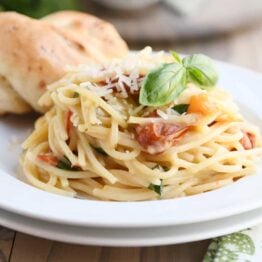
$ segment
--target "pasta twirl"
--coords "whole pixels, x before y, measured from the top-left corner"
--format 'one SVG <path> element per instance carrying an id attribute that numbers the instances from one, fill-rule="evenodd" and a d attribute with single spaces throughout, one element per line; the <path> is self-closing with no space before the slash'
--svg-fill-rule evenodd
<path id="1" fill-rule="evenodd" d="M 255 172 L 257 163 L 262 157 L 262 143 L 258 128 L 245 121 L 240 115 L 236 106 L 227 92 L 219 88 L 203 90 L 190 83 L 186 90 L 170 103 L 157 107 L 141 105 L 138 98 L 140 88 L 146 74 L 160 63 L 169 63 L 173 58 L 165 53 L 151 53 L 151 50 L 146 49 L 138 54 L 131 54 L 123 60 L 116 60 L 105 66 L 92 68 L 85 66 L 71 69 L 63 79 L 49 86 L 49 90 L 40 100 L 40 104 L 54 104 L 53 108 L 37 121 L 33 132 L 23 145 L 24 151 L 21 161 L 24 173 L 30 183 L 39 188 L 47 191 L 74 197 L 79 196 L 104 200 L 125 201 L 135 201 L 172 198 L 202 193 L 222 187 Z M 176 111 L 178 105 L 180 112 Z"/>

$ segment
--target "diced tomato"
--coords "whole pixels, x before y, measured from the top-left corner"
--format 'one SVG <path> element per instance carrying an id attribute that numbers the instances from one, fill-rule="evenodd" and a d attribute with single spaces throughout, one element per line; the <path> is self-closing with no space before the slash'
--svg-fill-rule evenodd
<path id="1" fill-rule="evenodd" d="M 71 124 L 71 120 L 72 112 L 70 111 L 68 111 L 66 115 L 66 130 L 69 137 L 70 134 Z"/>
<path id="2" fill-rule="evenodd" d="M 247 132 L 242 130 L 243 136 L 243 137 L 240 141 L 241 144 L 243 145 L 244 149 L 248 150 L 254 148 L 256 144 L 256 138 L 254 134 Z"/>
<path id="3" fill-rule="evenodd" d="M 57 165 L 59 160 L 58 159 L 58 158 L 52 155 L 48 154 L 40 154 L 36 157 L 40 160 L 50 165 L 55 166 Z"/>
<path id="4" fill-rule="evenodd" d="M 197 113 L 205 115 L 209 115 L 213 113 L 215 109 L 208 99 L 208 95 L 206 94 L 201 94 L 197 95 L 193 95 L 190 100 L 189 107 L 187 112 L 190 113 Z"/>
<path id="5" fill-rule="evenodd" d="M 180 124 L 157 123 L 151 123 L 143 125 L 139 125 L 135 127 L 135 137 L 139 144 L 151 154 L 155 154 L 160 153 L 175 145 L 181 140 L 188 130 L 187 126 Z"/>

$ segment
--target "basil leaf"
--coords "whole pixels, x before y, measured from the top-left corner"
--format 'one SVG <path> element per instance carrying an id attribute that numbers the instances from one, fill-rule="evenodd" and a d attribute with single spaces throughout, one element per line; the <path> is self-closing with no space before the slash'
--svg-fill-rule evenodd
<path id="1" fill-rule="evenodd" d="M 77 171 L 80 169 L 77 167 L 73 167 L 69 159 L 65 156 L 64 157 L 62 160 L 59 160 L 56 166 L 56 167 L 60 169 L 73 171 Z"/>
<path id="2" fill-rule="evenodd" d="M 101 154 L 105 156 L 109 156 L 108 155 L 101 147 L 96 147 L 92 145 L 92 147 L 96 152 Z"/>
<path id="3" fill-rule="evenodd" d="M 153 70 L 147 75 L 142 83 L 142 86 L 140 91 L 139 102 L 144 105 L 151 106 L 161 106 L 169 103 L 178 97 L 182 91 L 186 88 L 186 71 L 182 64 L 174 63 L 169 64 L 163 64 Z"/>
<path id="4" fill-rule="evenodd" d="M 188 109 L 189 105 L 190 104 L 179 104 L 171 108 L 180 114 L 186 113 Z"/>
<path id="5" fill-rule="evenodd" d="M 176 63 L 164 64 L 161 65 L 147 74 L 142 83 L 140 90 L 139 100 L 140 104 L 147 106 L 162 106 L 167 104 L 175 100 L 186 88 L 188 83 L 192 82 L 202 89 L 207 89 L 214 86 L 218 80 L 218 76 L 211 59 L 205 55 L 199 54 L 193 55 L 183 58 L 182 62 L 177 52 L 171 51 L 172 54 Z"/>
<path id="6" fill-rule="evenodd" d="M 184 58 L 182 61 L 183 64 L 186 69 L 187 73 L 187 82 L 192 82 L 200 87 L 200 88 L 205 89 L 212 87 L 215 85 L 218 79 L 218 75 L 214 67 L 212 60 L 208 57 L 204 55 L 200 54 L 195 54 Z"/>
<path id="7" fill-rule="evenodd" d="M 170 52 L 175 60 L 176 62 L 181 63 L 182 61 L 178 53 L 172 50 L 170 50 Z"/>
<path id="8" fill-rule="evenodd" d="M 152 183 L 148 186 L 148 189 L 152 190 L 161 196 L 163 188 L 162 179 L 161 180 L 161 184 L 160 185 L 156 185 Z"/>

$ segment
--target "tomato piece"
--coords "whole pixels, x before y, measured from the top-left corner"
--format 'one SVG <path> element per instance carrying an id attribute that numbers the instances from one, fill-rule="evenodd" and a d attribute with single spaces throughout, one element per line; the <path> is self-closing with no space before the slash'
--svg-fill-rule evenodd
<path id="1" fill-rule="evenodd" d="M 187 126 L 180 124 L 158 123 L 150 123 L 143 125 L 139 125 L 135 127 L 135 137 L 139 144 L 151 154 L 155 154 L 160 153 L 175 145 L 181 140 L 188 130 Z"/>
<path id="2" fill-rule="evenodd" d="M 208 95 L 206 94 L 201 94 L 197 95 L 193 95 L 190 100 L 189 106 L 187 112 L 190 113 L 197 113 L 205 115 L 209 115 L 213 113 L 215 108 L 214 107 L 210 102 L 208 99 Z"/>
<path id="3" fill-rule="evenodd" d="M 40 160 L 50 165 L 55 166 L 57 165 L 59 160 L 58 159 L 57 157 L 49 154 L 40 154 L 36 157 Z"/>
<path id="4" fill-rule="evenodd" d="M 243 136 L 243 137 L 240 141 L 241 144 L 243 145 L 244 149 L 249 150 L 255 147 L 256 143 L 256 138 L 254 134 L 247 132 L 242 130 Z"/>
<path id="5" fill-rule="evenodd" d="M 70 111 L 68 111 L 66 115 L 66 129 L 68 136 L 70 135 L 71 125 L 71 120 L 72 112 Z"/>

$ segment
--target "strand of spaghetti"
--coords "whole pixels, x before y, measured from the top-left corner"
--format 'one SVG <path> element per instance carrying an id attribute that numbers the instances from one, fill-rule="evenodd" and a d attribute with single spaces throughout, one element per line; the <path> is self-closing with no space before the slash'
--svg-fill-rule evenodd
<path id="1" fill-rule="evenodd" d="M 36 146 L 39 142 L 46 141 L 48 137 L 48 125 L 46 121 L 45 122 L 45 117 L 41 117 L 37 122 L 38 122 L 38 126 L 37 127 L 31 135 L 23 142 L 22 147 L 24 149 L 28 149 L 28 148 Z"/>
<path id="2" fill-rule="evenodd" d="M 106 139 L 109 137 L 110 133 L 110 128 L 106 128 L 101 126 L 92 126 L 85 132 L 89 135 L 99 139 Z M 128 147 L 137 149 L 141 149 L 141 147 L 138 143 L 138 142 L 133 139 L 127 134 L 120 131 L 119 130 L 118 137 L 118 144 L 121 145 Z"/>
<path id="3" fill-rule="evenodd" d="M 49 179 L 47 183 L 48 185 L 55 186 L 57 182 L 57 176 L 53 175 L 50 173 Z"/>
<path id="4" fill-rule="evenodd" d="M 87 157 L 88 158 L 90 163 L 94 170 L 96 172 L 102 177 L 106 178 L 109 182 L 113 184 L 114 183 L 118 180 L 98 161 L 96 157 L 93 153 L 92 149 L 89 144 L 86 140 L 83 134 L 80 133 L 78 134 Z"/>
<path id="5" fill-rule="evenodd" d="M 127 125 L 126 122 L 122 116 L 102 99 L 95 94 L 91 92 L 84 88 L 79 87 L 74 90 L 79 93 L 91 101 L 92 101 L 103 109 L 114 118 L 118 122 L 121 127 L 126 128 Z"/>
<path id="6" fill-rule="evenodd" d="M 73 179 L 86 178 L 96 177 L 99 176 L 92 172 L 92 170 L 84 171 L 75 171 L 63 170 L 37 159 L 37 157 L 41 152 L 45 152 L 46 151 L 41 151 L 42 147 L 40 147 L 44 144 L 41 144 L 33 150 L 31 152 L 30 149 L 27 153 L 27 159 L 33 163 L 38 167 L 46 171 L 46 172 L 56 174 L 56 176 L 61 177 L 69 178 Z"/>
<path id="7" fill-rule="evenodd" d="M 110 186 L 106 186 L 102 189 L 95 189 L 93 190 L 93 194 L 98 197 L 101 197 L 109 200 L 120 201 L 135 201 L 152 200 L 157 198 L 157 194 L 154 192 L 150 190 L 146 189 L 122 189 Z"/>
<path id="8" fill-rule="evenodd" d="M 82 179 L 81 181 L 82 183 L 93 187 L 94 188 L 103 188 L 103 185 L 96 181 L 96 180 L 89 178 L 85 178 L 87 179 Z"/>
<path id="9" fill-rule="evenodd" d="M 89 128 L 90 127 L 90 123 L 89 110 L 88 106 L 90 106 L 91 102 L 87 100 L 84 96 L 80 96 L 81 106 L 81 113 L 84 124 L 86 128 Z"/>
<path id="10" fill-rule="evenodd" d="M 205 162 L 197 164 L 193 164 L 191 168 L 188 169 L 188 172 L 196 173 L 197 172 L 212 165 L 213 164 L 218 163 L 218 162 L 223 160 L 230 159 L 238 157 L 249 157 L 255 155 L 262 155 L 262 148 L 255 148 L 255 149 L 243 151 L 235 151 L 220 155 L 218 155 L 212 158 L 207 159 Z"/>
<path id="11" fill-rule="evenodd" d="M 181 196 L 185 195 L 184 193 L 186 189 L 190 188 L 191 187 L 198 182 L 198 179 L 194 177 L 193 177 L 180 184 L 177 184 L 175 188 L 173 187 L 168 187 L 163 190 L 162 197 L 165 198 L 174 198 L 176 196 Z"/>
<path id="12" fill-rule="evenodd" d="M 69 182 L 68 182 L 67 178 L 63 177 L 59 177 L 59 179 L 61 183 L 61 187 L 65 189 L 69 186 Z"/>
<path id="13" fill-rule="evenodd" d="M 69 133 L 68 135 L 65 127 L 66 123 L 65 118 L 66 120 L 66 117 L 65 112 L 60 109 L 61 108 L 56 108 L 56 116 L 53 118 L 55 118 L 57 123 L 57 127 L 59 130 L 59 136 L 62 140 L 66 141 L 69 137 L 68 137 L 69 135 Z M 69 121 L 71 120 L 69 119 L 68 119 Z"/>
<path id="14" fill-rule="evenodd" d="M 238 141 L 242 139 L 243 135 L 244 134 L 240 131 L 239 131 L 234 134 L 231 133 L 231 134 L 224 133 L 219 135 L 219 136 L 216 137 L 216 142 L 226 143 L 234 141 Z"/>
<path id="15" fill-rule="evenodd" d="M 210 128 L 208 133 L 194 135 L 185 137 L 184 141 L 181 142 L 181 144 L 171 148 L 171 149 L 166 152 L 166 154 L 173 154 L 174 152 L 178 152 L 176 153 L 187 151 L 193 148 L 196 148 L 215 138 L 218 135 L 223 132 L 227 129 L 235 124 L 235 122 L 228 122 L 230 123 L 220 124 L 221 123 L 213 125 L 211 128 Z"/>
<path id="16" fill-rule="evenodd" d="M 60 129 L 59 131 L 59 126 L 57 126 L 57 121 L 54 120 L 53 122 L 54 130 L 54 136 L 57 142 L 57 144 L 62 151 L 63 152 L 63 156 L 66 156 L 70 161 L 73 166 L 74 166 L 78 165 L 78 161 L 77 156 L 74 155 L 74 154 L 65 141 L 60 138 L 59 135 Z"/>
<path id="17" fill-rule="evenodd" d="M 181 123 L 189 125 L 194 125 L 197 123 L 198 117 L 196 114 L 190 114 L 186 115 L 179 115 L 181 116 L 173 115 L 169 115 L 167 119 L 166 119 L 159 117 L 138 117 L 130 116 L 127 122 L 130 124 L 138 124 L 157 123 Z"/>
<path id="18" fill-rule="evenodd" d="M 134 175 L 129 172 L 125 170 L 115 169 L 110 169 L 110 172 L 117 178 L 119 183 L 129 186 L 134 187 L 148 187 L 150 181 L 143 179 L 143 177 L 138 176 Z"/>
<path id="19" fill-rule="evenodd" d="M 111 157 L 116 159 L 123 160 L 130 160 L 134 159 L 140 154 L 140 150 L 134 149 L 131 151 L 130 152 L 126 150 L 125 152 L 116 151 L 116 150 L 110 148 L 107 142 L 102 140 L 102 141 L 99 142 L 100 147 Z"/>
<path id="20" fill-rule="evenodd" d="M 54 103 L 55 104 L 63 110 L 66 111 L 68 110 L 68 106 L 65 104 L 59 99 L 58 92 L 53 92 L 51 95 L 51 97 Z"/>
<path id="21" fill-rule="evenodd" d="M 250 175 L 251 173 L 256 171 L 256 169 L 253 165 L 252 167 L 246 168 L 243 169 L 235 173 L 229 173 L 231 174 L 225 173 L 221 173 L 213 174 L 211 177 L 203 176 L 203 181 L 208 181 L 212 182 L 227 179 L 232 179 L 232 180 L 241 178 L 241 177 Z"/>
<path id="22" fill-rule="evenodd" d="M 57 92 L 58 96 L 57 97 L 60 101 L 64 101 L 62 102 L 69 107 L 75 106 L 79 103 L 79 99 L 78 97 L 74 97 L 75 90 L 77 87 L 77 85 L 73 84 L 72 85 L 60 88 L 59 87 L 59 92 Z"/>
<path id="23" fill-rule="evenodd" d="M 54 131 L 54 123 L 55 119 L 53 118 L 49 120 L 48 133 L 48 144 L 50 149 L 54 154 L 60 158 L 64 155 L 62 150 L 61 149 L 58 145 L 58 140 L 57 142 L 56 137 Z"/>
<path id="24" fill-rule="evenodd" d="M 231 179 L 224 179 L 226 180 L 221 180 L 205 184 L 196 186 L 194 186 L 185 190 L 186 192 L 186 194 L 190 195 L 197 194 L 205 192 L 216 189 L 223 187 L 226 185 L 230 184 L 234 181 Z"/>
<path id="25" fill-rule="evenodd" d="M 116 148 L 116 147 L 118 143 L 118 141 L 119 131 L 117 122 L 113 119 L 112 120 L 110 132 L 109 143 L 110 148 Z"/>
<path id="26" fill-rule="evenodd" d="M 23 165 L 23 171 L 26 177 L 30 183 L 36 187 L 41 189 L 45 191 L 51 192 L 62 195 L 74 197 L 77 194 L 75 193 L 66 191 L 50 185 L 46 184 L 47 183 L 42 182 L 35 177 L 34 174 L 37 174 L 37 171 L 35 167 L 34 169 L 33 166 L 33 165 L 28 163 L 26 160 Z M 32 167 L 33 169 L 32 171 Z"/>
<path id="27" fill-rule="evenodd" d="M 135 169 L 138 172 L 139 176 L 147 176 L 154 178 L 164 179 L 170 177 L 174 175 L 177 170 L 177 168 L 175 167 L 173 167 L 169 170 L 165 172 L 162 172 L 155 169 L 151 169 L 147 167 L 147 166 L 136 159 L 134 159 L 130 161 L 125 161 L 125 163 L 127 167 L 131 167 Z"/>
<path id="28" fill-rule="evenodd" d="M 94 187 L 93 187 L 89 185 L 87 185 L 77 181 L 70 181 L 70 186 L 74 189 L 78 191 L 84 192 L 86 194 L 92 196 L 93 194 Z"/>
<path id="29" fill-rule="evenodd" d="M 88 165 L 87 164 L 85 157 L 85 153 L 83 148 L 79 140 L 77 143 L 78 162 L 78 163 L 80 167 L 84 167 Z"/>
<path id="30" fill-rule="evenodd" d="M 221 172 L 228 173 L 237 172 L 241 170 L 242 168 L 242 163 L 232 164 L 228 164 L 216 163 L 212 165 L 212 170 L 216 171 L 217 172 Z"/>
<path id="31" fill-rule="evenodd" d="M 89 121 L 91 125 L 101 125 L 102 123 L 97 117 L 96 108 L 94 103 L 93 102 L 89 108 Z"/>

